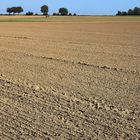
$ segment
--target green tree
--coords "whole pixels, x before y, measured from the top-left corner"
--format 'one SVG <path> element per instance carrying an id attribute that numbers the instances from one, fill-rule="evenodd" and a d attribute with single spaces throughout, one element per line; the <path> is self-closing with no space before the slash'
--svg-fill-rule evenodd
<path id="1" fill-rule="evenodd" d="M 23 10 L 23 9 L 20 5 L 19 7 L 15 7 L 7 8 L 7 11 L 9 14 L 14 13 L 12 14 L 18 13 L 18 14 L 24 11 Z"/>
<path id="2" fill-rule="evenodd" d="M 60 8 L 59 11 L 60 14 L 63 15 L 68 15 L 68 9 L 66 8 Z"/>
<path id="3" fill-rule="evenodd" d="M 126 11 L 122 11 L 121 13 L 123 14 L 120 15 L 124 16 L 128 15 Z"/>
<path id="4" fill-rule="evenodd" d="M 20 7 L 17 7 L 15 8 L 15 12 L 19 14 L 19 13 L 23 12 L 23 8 L 19 6 Z"/>
<path id="5" fill-rule="evenodd" d="M 6 10 L 9 14 L 9 15 L 13 12 L 11 8 L 7 8 L 7 10 Z"/>
<path id="6" fill-rule="evenodd" d="M 16 7 L 11 7 L 12 13 L 15 14 L 16 12 Z"/>
<path id="7" fill-rule="evenodd" d="M 140 15 L 140 7 L 138 10 L 138 15 Z"/>
<path id="8" fill-rule="evenodd" d="M 34 13 L 29 11 L 25 14 L 28 15 L 34 15 Z"/>
<path id="9" fill-rule="evenodd" d="M 135 7 L 134 9 L 130 9 L 126 12 L 127 11 L 117 11 L 119 12 L 115 15 L 119 16 L 132 15 L 140 15 L 140 7 Z"/>
<path id="10" fill-rule="evenodd" d="M 132 9 L 129 9 L 128 11 L 128 15 L 133 15 L 134 13 Z"/>
<path id="11" fill-rule="evenodd" d="M 46 15 L 47 17 L 49 9 L 47 5 L 43 5 L 41 8 L 41 13 L 42 11 L 43 15 Z"/>
<path id="12" fill-rule="evenodd" d="M 121 10 L 120 12 L 119 10 L 117 14 L 115 15 L 119 16 L 123 15 L 122 14 Z"/>
<path id="13" fill-rule="evenodd" d="M 139 11 L 139 9 L 140 8 L 136 7 L 133 9 L 134 15 L 138 15 Z"/>

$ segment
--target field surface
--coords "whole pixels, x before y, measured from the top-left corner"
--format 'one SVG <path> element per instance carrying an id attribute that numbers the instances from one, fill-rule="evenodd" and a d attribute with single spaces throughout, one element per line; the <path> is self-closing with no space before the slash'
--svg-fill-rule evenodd
<path id="1" fill-rule="evenodd" d="M 43 17 L 19 17 L 14 16 L 8 17 L 1 16 L 0 19 L 0 139 L 3 140 L 88 140 L 139 140 L 140 136 L 140 17 L 50 17 L 46 19 Z"/>

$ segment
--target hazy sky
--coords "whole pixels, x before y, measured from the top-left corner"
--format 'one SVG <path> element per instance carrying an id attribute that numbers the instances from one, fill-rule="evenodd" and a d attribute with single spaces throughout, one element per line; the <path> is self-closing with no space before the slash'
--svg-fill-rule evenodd
<path id="1" fill-rule="evenodd" d="M 24 12 L 30 11 L 35 12 L 40 12 L 40 6 L 44 5 L 45 4 L 49 6 L 49 13 L 57 12 L 60 7 L 66 7 L 68 8 L 70 12 L 80 14 L 93 14 L 95 15 L 100 14 L 98 15 L 107 14 L 114 14 L 119 10 L 126 10 L 130 8 L 132 8 L 136 6 L 140 7 L 140 0 L 0 0 L 0 13 L 5 13 L 7 7 L 14 6 L 21 6 L 24 8 Z"/>

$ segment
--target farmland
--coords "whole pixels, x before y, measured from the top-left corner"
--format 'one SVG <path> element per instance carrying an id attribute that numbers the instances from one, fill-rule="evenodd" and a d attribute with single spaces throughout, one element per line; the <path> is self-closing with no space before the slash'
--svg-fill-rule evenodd
<path id="1" fill-rule="evenodd" d="M 34 139 L 38 140 L 46 139 L 50 140 L 73 139 L 77 140 L 84 139 L 90 140 L 91 139 L 117 139 L 136 139 L 140 138 L 140 54 L 140 17 L 100 17 L 96 16 L 62 17 L 49 17 L 49 18 L 30 16 L 32 17 L 18 16 L 1 16 L 0 19 L 0 139 L 4 140 L 11 139 Z"/>

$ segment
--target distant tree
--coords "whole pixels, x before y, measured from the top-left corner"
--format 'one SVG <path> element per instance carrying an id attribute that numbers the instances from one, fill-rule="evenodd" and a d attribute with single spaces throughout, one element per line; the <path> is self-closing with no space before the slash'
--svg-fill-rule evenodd
<path id="1" fill-rule="evenodd" d="M 47 17 L 49 9 L 47 5 L 43 5 L 41 8 L 41 13 L 42 11 L 43 15 L 46 15 Z"/>
<path id="2" fill-rule="evenodd" d="M 117 11 L 119 12 L 115 15 L 120 16 L 132 15 L 130 16 L 134 15 L 132 16 L 136 15 L 140 15 L 140 8 L 138 7 L 133 8 L 135 9 L 130 9 L 126 12 L 127 11 L 121 11 L 123 12 L 119 11 Z"/>
<path id="3" fill-rule="evenodd" d="M 17 13 L 16 7 L 11 7 L 11 8 L 13 14 Z"/>
<path id="4" fill-rule="evenodd" d="M 68 9 L 66 8 L 60 8 L 59 11 L 60 14 L 64 16 L 67 15 L 68 15 Z"/>
<path id="5" fill-rule="evenodd" d="M 139 13 L 140 9 L 140 8 L 136 7 L 133 9 L 134 16 L 135 15 L 140 15 L 140 11 Z"/>
<path id="6" fill-rule="evenodd" d="M 53 13 L 53 16 L 56 16 L 57 14 L 58 13 Z"/>
<path id="7" fill-rule="evenodd" d="M 120 12 L 119 10 L 117 14 L 115 15 L 119 16 L 123 15 L 122 14 L 121 10 Z"/>
<path id="8" fill-rule="evenodd" d="M 20 7 L 15 7 L 15 12 L 19 14 L 19 13 L 23 12 L 23 8 L 19 6 Z"/>
<path id="9" fill-rule="evenodd" d="M 23 8 L 19 6 L 20 7 L 15 7 L 7 8 L 7 11 L 9 14 L 14 13 L 12 14 L 18 13 L 18 14 L 22 12 L 23 12 Z"/>
<path id="10" fill-rule="evenodd" d="M 28 15 L 34 15 L 34 13 L 29 11 L 25 14 Z"/>
<path id="11" fill-rule="evenodd" d="M 121 15 L 124 16 L 128 15 L 126 11 L 123 11 L 122 10 Z"/>
<path id="12" fill-rule="evenodd" d="M 58 13 L 53 13 L 53 16 L 60 16 L 60 14 Z"/>
<path id="13" fill-rule="evenodd" d="M 138 9 L 138 15 L 140 15 L 140 6 Z"/>
<path id="14" fill-rule="evenodd" d="M 9 14 L 9 15 L 13 12 L 11 8 L 7 8 L 7 10 L 6 10 Z"/>
<path id="15" fill-rule="evenodd" d="M 140 15 L 140 8 L 139 6 L 138 15 Z"/>
<path id="16" fill-rule="evenodd" d="M 132 9 L 129 9 L 128 11 L 128 15 L 134 15 L 134 13 Z"/>
<path id="17" fill-rule="evenodd" d="M 140 9 L 139 7 L 138 14 L 139 16 L 140 14 Z"/>

